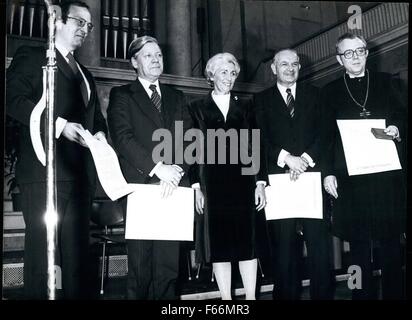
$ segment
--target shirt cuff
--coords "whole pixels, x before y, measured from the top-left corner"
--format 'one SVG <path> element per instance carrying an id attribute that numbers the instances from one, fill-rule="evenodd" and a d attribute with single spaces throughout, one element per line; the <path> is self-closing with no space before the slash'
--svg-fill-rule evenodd
<path id="1" fill-rule="evenodd" d="M 316 164 L 310 156 L 305 152 L 300 156 L 305 160 L 306 160 L 309 166 L 313 168 L 315 165 Z"/>
<path id="2" fill-rule="evenodd" d="M 285 164 L 285 160 L 286 156 L 290 154 L 290 153 L 283 149 L 282 149 L 279 154 L 277 162 L 277 165 L 282 168 L 284 168 Z"/>
<path id="3" fill-rule="evenodd" d="M 392 126 L 396 128 L 397 132 L 397 133 L 394 137 L 394 139 L 398 141 L 399 143 L 401 141 L 399 129 L 395 126 Z"/>
<path id="4" fill-rule="evenodd" d="M 194 189 L 200 189 L 200 183 L 196 183 L 192 184 L 191 188 Z"/>
<path id="5" fill-rule="evenodd" d="M 150 172 L 149 175 L 150 177 L 154 177 L 153 176 L 156 172 L 159 166 L 163 164 L 162 160 L 161 162 L 160 160 Z"/>
<path id="6" fill-rule="evenodd" d="M 179 169 L 179 172 L 181 172 L 181 176 L 183 177 L 185 173 L 183 169 L 184 168 L 182 168 L 178 165 L 174 164 L 171 166 Z"/>
<path id="7" fill-rule="evenodd" d="M 64 128 L 68 121 L 66 119 L 59 117 L 56 119 L 55 126 L 55 138 L 58 140 L 61 134 L 64 129 Z"/>
<path id="8" fill-rule="evenodd" d="M 265 188 L 267 184 L 266 181 L 262 180 L 260 180 L 256 182 L 256 185 L 262 184 Z"/>

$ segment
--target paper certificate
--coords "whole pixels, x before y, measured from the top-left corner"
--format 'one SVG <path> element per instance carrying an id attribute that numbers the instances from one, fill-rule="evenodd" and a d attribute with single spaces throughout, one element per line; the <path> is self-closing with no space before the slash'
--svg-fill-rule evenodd
<path id="1" fill-rule="evenodd" d="M 290 181 L 290 173 L 269 175 L 270 186 L 266 187 L 266 192 L 267 204 L 265 208 L 266 220 L 271 220 L 291 218 L 312 218 L 321 219 L 323 216 L 323 207 L 321 177 L 320 172 L 305 172 L 295 181 Z"/>
<path id="2" fill-rule="evenodd" d="M 161 185 L 137 184 L 133 184 L 134 188 L 134 192 L 128 195 L 125 234 L 125 239 L 169 240 L 193 241 L 194 211 L 194 192 L 192 188 L 179 187 L 173 191 L 172 195 L 166 198 L 161 198 Z"/>
<path id="3" fill-rule="evenodd" d="M 374 173 L 401 169 L 401 166 L 395 144 L 392 140 L 376 139 L 370 129 L 373 128 L 386 128 L 385 119 L 365 119 L 363 120 L 337 120 L 337 124 L 341 135 L 345 157 L 349 175 L 358 175 Z"/>
<path id="4" fill-rule="evenodd" d="M 133 186 L 127 183 L 122 173 L 116 153 L 110 145 L 106 142 L 97 140 L 88 130 L 76 130 L 81 135 L 91 152 L 99 180 L 107 196 L 113 201 L 123 196 L 128 194 L 134 190 Z"/>

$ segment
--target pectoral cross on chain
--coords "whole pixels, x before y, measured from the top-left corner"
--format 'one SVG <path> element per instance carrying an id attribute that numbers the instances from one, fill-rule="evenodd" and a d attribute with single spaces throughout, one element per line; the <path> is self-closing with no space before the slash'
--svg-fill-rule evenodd
<path id="1" fill-rule="evenodd" d="M 361 113 L 360 111 L 360 117 L 367 119 L 371 114 L 372 113 L 364 108 L 363 109 Z"/>

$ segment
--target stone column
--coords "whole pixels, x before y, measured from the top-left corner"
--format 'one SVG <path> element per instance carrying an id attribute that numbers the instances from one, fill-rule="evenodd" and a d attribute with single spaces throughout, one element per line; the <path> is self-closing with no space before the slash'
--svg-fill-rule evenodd
<path id="1" fill-rule="evenodd" d="M 165 62 L 167 66 L 166 72 L 170 74 L 185 76 L 191 76 L 191 47 L 190 10 L 190 0 L 167 0 L 167 55 L 165 58 Z"/>
<path id="2" fill-rule="evenodd" d="M 89 6 L 92 18 L 92 22 L 94 26 L 94 30 L 87 37 L 84 43 L 81 48 L 76 51 L 76 55 L 82 64 L 88 66 L 100 66 L 101 48 L 101 1 L 91 0 L 82 0 Z"/>

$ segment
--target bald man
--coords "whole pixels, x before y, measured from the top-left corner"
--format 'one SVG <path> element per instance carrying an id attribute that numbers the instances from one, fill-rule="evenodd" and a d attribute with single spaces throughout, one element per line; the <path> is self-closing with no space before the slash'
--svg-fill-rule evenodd
<path id="1" fill-rule="evenodd" d="M 320 155 L 319 134 L 319 98 L 318 91 L 315 87 L 297 84 L 300 66 L 299 57 L 295 50 L 287 49 L 278 52 L 274 57 L 271 68 L 277 79 L 276 85 L 255 95 L 255 113 L 257 124 L 260 129 L 267 157 L 268 174 L 276 174 L 289 173 L 292 182 L 298 179 L 301 174 L 308 171 L 319 171 L 318 159 Z M 291 219 L 269 220 L 268 225 L 272 255 L 274 283 L 273 296 L 275 300 L 299 300 L 301 291 L 303 244 L 303 239 L 306 243 L 311 299 L 331 299 L 331 281 L 330 248 L 331 238 L 329 234 L 327 221 L 323 219 Z M 301 196 L 297 193 L 294 197 Z"/>

